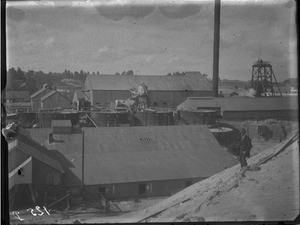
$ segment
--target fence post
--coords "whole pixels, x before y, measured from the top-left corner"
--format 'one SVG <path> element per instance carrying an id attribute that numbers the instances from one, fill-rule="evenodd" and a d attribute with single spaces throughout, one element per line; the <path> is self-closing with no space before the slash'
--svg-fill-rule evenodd
<path id="1" fill-rule="evenodd" d="M 48 207 L 47 196 L 47 192 L 44 192 L 44 204 L 46 208 Z"/>

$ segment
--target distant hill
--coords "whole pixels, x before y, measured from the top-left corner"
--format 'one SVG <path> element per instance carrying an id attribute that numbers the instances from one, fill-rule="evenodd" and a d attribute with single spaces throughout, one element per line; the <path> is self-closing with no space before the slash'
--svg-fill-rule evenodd
<path id="1" fill-rule="evenodd" d="M 284 86 L 288 85 L 290 86 L 298 89 L 298 78 L 289 78 L 279 83 L 279 86 Z"/>

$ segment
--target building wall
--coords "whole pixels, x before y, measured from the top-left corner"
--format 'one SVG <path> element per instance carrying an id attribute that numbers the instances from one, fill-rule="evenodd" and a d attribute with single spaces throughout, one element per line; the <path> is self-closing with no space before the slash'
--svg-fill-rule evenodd
<path id="1" fill-rule="evenodd" d="M 41 102 L 41 109 L 44 110 L 48 110 L 59 107 L 64 108 L 68 108 L 72 107 L 71 103 L 65 98 L 59 94 L 58 93 L 54 93 L 53 95 Z"/>
<path id="2" fill-rule="evenodd" d="M 27 159 L 31 156 L 28 154 L 18 149 L 15 149 L 10 152 L 9 151 L 8 162 L 9 172 L 10 172 L 16 168 Z"/>
<path id="3" fill-rule="evenodd" d="M 62 187 L 62 175 L 59 171 L 40 161 L 34 158 L 33 157 L 32 170 L 32 185 L 35 190 L 37 203 L 38 202 L 43 202 L 44 200 L 44 192 L 47 191 L 51 191 L 51 189 L 57 189 L 61 187 Z"/>
<path id="4" fill-rule="evenodd" d="M 162 107 L 166 106 L 171 107 L 175 107 L 185 101 L 187 97 L 201 97 L 212 96 L 212 92 L 210 91 L 197 91 L 183 90 L 181 91 L 150 91 L 149 94 L 149 102 L 150 106 L 155 106 Z"/>
<path id="5" fill-rule="evenodd" d="M 40 99 L 34 99 L 32 100 L 31 101 L 31 108 L 33 112 L 36 112 L 40 111 L 40 106 L 41 102 Z"/>
<path id="6" fill-rule="evenodd" d="M 163 107 L 163 106 L 174 107 L 178 106 L 181 103 L 186 100 L 187 97 L 201 97 L 212 96 L 212 91 L 189 91 L 184 90 L 180 91 L 149 91 L 149 102 L 150 106 L 154 106 Z M 91 92 L 91 101 L 93 105 L 98 106 L 108 106 L 112 102 L 118 99 L 126 99 L 131 97 L 131 94 L 129 90 L 109 90 L 107 91 L 95 90 Z"/>
<path id="7" fill-rule="evenodd" d="M 101 107 L 105 107 L 109 105 L 112 101 L 113 102 L 118 99 L 126 99 L 130 97 L 131 97 L 130 91 L 125 90 L 115 91 L 104 91 L 98 90 L 96 91 L 92 91 L 91 100 L 92 105 Z"/>
<path id="8" fill-rule="evenodd" d="M 200 178 L 192 178 L 190 179 L 169 180 L 161 181 L 150 181 L 129 183 L 115 184 L 97 185 L 93 185 L 85 186 L 85 193 L 87 194 L 87 198 L 92 199 L 98 199 L 98 188 L 106 188 L 106 196 L 108 200 L 134 199 L 152 197 L 169 196 L 175 193 L 200 180 L 203 180 Z M 145 193 L 140 193 L 142 185 L 145 185 Z"/>
<path id="9" fill-rule="evenodd" d="M 77 113 L 53 113 L 41 112 L 37 114 L 38 116 L 38 120 L 42 128 L 51 128 L 52 119 L 53 120 L 71 120 L 72 126 L 74 126 L 78 124 L 79 122 L 79 114 Z"/>
<path id="10" fill-rule="evenodd" d="M 288 119 L 286 120 L 293 119 L 297 119 L 298 117 L 298 110 L 282 110 L 266 111 L 260 110 L 262 111 L 224 111 L 223 114 L 223 119 L 226 120 L 242 120 L 253 119 L 257 120 L 268 119 Z"/>

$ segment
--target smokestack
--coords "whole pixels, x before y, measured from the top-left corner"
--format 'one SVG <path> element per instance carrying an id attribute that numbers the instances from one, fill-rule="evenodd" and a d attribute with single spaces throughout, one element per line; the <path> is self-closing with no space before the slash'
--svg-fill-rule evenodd
<path id="1" fill-rule="evenodd" d="M 84 198 L 84 166 L 85 168 L 84 161 L 85 150 L 84 147 L 85 147 L 84 142 L 84 132 L 82 129 L 82 172 L 81 170 L 82 174 L 81 187 L 82 194 L 82 198 Z"/>
<path id="2" fill-rule="evenodd" d="M 53 143 L 54 141 L 53 133 L 49 133 L 49 139 L 48 137 L 49 144 Z"/>
<path id="3" fill-rule="evenodd" d="M 214 97 L 218 97 L 218 89 L 219 71 L 219 52 L 220 34 L 220 0 L 215 0 L 215 4 L 214 21 L 214 36 L 213 55 L 213 95 Z"/>

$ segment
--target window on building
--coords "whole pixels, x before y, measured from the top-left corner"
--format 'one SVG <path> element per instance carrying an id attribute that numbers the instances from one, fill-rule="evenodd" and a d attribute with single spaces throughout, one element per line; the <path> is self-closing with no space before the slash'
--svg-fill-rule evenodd
<path id="1" fill-rule="evenodd" d="M 139 195 L 145 194 L 146 192 L 146 184 L 139 184 Z"/>
<path id="2" fill-rule="evenodd" d="M 185 182 L 185 187 L 191 186 L 192 185 L 192 181 L 189 180 Z"/>

